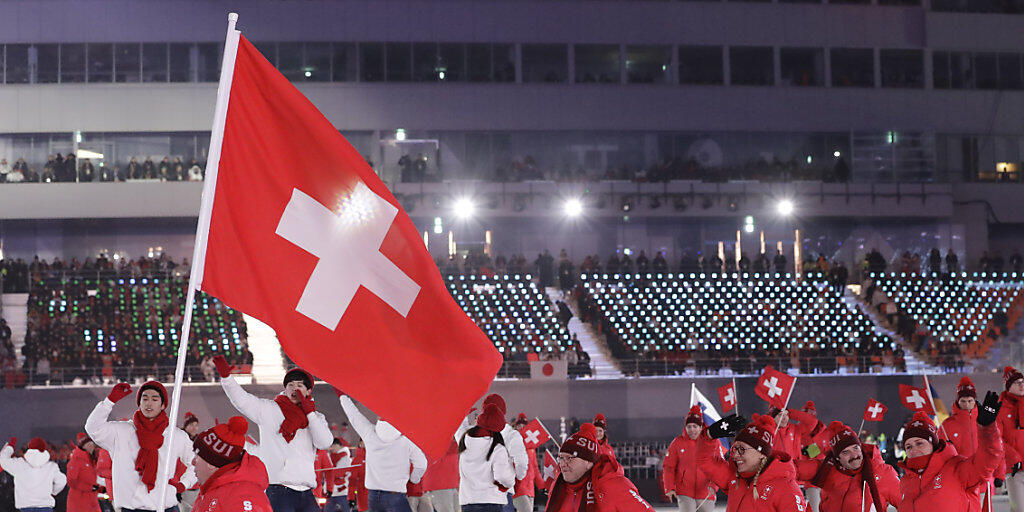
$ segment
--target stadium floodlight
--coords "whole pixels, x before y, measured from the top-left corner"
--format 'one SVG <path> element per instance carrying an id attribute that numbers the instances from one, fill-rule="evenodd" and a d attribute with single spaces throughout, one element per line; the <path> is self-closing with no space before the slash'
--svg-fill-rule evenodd
<path id="1" fill-rule="evenodd" d="M 398 141 L 405 141 L 406 139 L 406 133 L 404 129 L 400 128 L 396 130 L 395 136 L 395 140 Z"/>
<path id="2" fill-rule="evenodd" d="M 577 198 L 571 198 L 566 200 L 563 204 L 563 211 L 566 216 L 574 218 L 582 215 L 583 211 L 583 205 L 581 201 Z"/>
<path id="3" fill-rule="evenodd" d="M 833 153 L 833 155 L 835 158 L 839 158 L 841 156 L 841 152 L 839 150 L 835 150 Z"/>
<path id="4" fill-rule="evenodd" d="M 471 198 L 463 197 L 455 200 L 453 207 L 454 214 L 457 218 L 465 220 L 473 216 L 475 212 L 475 205 Z"/>
<path id="5" fill-rule="evenodd" d="M 795 208 L 792 200 L 786 199 L 781 199 L 776 205 L 776 210 L 778 214 L 782 216 L 787 217 L 793 214 Z"/>

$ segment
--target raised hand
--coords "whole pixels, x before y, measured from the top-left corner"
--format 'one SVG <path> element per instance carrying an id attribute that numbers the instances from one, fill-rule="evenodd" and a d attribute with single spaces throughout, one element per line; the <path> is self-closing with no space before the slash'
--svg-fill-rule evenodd
<path id="1" fill-rule="evenodd" d="M 980 405 L 976 421 L 980 426 L 987 426 L 992 424 L 997 419 L 999 411 L 1002 405 L 997 394 L 992 391 L 988 391 L 982 404 Z"/>
<path id="2" fill-rule="evenodd" d="M 236 367 L 228 363 L 223 355 L 218 355 L 214 357 L 213 362 L 215 366 L 217 371 L 221 378 L 225 378 L 230 376 L 232 372 Z"/>
<path id="3" fill-rule="evenodd" d="M 747 425 L 748 420 L 741 416 L 734 414 L 725 417 L 708 427 L 708 435 L 714 439 L 725 437 L 733 437 L 743 428 Z"/>
<path id="4" fill-rule="evenodd" d="M 131 394 L 131 387 L 129 383 L 122 382 L 115 385 L 107 397 L 111 402 L 116 403 L 125 397 Z"/>

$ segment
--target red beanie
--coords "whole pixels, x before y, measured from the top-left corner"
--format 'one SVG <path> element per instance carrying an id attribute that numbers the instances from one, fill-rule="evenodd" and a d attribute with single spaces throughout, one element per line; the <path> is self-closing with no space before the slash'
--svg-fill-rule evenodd
<path id="1" fill-rule="evenodd" d="M 504 416 L 507 412 L 506 404 L 504 400 L 500 395 L 496 394 L 490 394 L 484 399 L 483 404 L 484 407 L 489 404 L 492 404 L 498 407 L 502 416 Z"/>
<path id="2" fill-rule="evenodd" d="M 594 418 L 592 423 L 595 427 L 599 427 L 607 430 L 607 420 L 603 414 L 598 413 Z"/>
<path id="3" fill-rule="evenodd" d="M 520 424 L 528 424 L 529 422 L 528 418 L 525 413 L 520 412 L 516 417 L 515 422 L 517 425 Z"/>
<path id="4" fill-rule="evenodd" d="M 148 381 L 141 386 L 137 394 L 137 405 L 141 404 L 141 394 L 147 390 L 155 390 L 161 397 L 164 407 L 168 406 L 168 397 L 166 389 L 163 384 L 157 381 Z"/>
<path id="5" fill-rule="evenodd" d="M 859 437 L 850 427 L 838 421 L 833 421 L 829 424 L 828 429 L 832 434 L 830 438 L 831 448 L 833 457 L 838 458 L 839 454 L 846 448 L 860 443 Z"/>
<path id="6" fill-rule="evenodd" d="M 90 437 L 84 432 L 81 432 L 76 435 L 75 445 L 79 448 L 83 448 L 85 444 L 92 441 Z"/>
<path id="7" fill-rule="evenodd" d="M 965 397 L 971 397 L 976 399 L 977 395 L 976 388 L 970 378 L 966 376 L 963 376 L 957 388 L 957 399 Z"/>
<path id="8" fill-rule="evenodd" d="M 1005 384 L 1005 389 L 1009 390 L 1010 387 L 1016 380 L 1024 378 L 1024 377 L 1021 373 L 1011 366 L 1005 366 L 1003 376 Z"/>
<path id="9" fill-rule="evenodd" d="M 582 459 L 592 463 L 596 461 L 599 455 L 599 450 L 596 438 L 596 429 L 594 425 L 590 423 L 584 423 L 580 428 L 578 432 L 569 437 L 562 445 L 560 449 L 560 453 L 565 453 Z"/>
<path id="10" fill-rule="evenodd" d="M 813 401 L 807 401 L 805 405 L 803 406 L 802 411 L 814 414 L 816 416 L 817 413 L 815 405 Z"/>
<path id="11" fill-rule="evenodd" d="M 933 421 L 922 411 L 917 411 L 905 427 L 902 440 L 904 445 L 909 438 L 919 438 L 924 439 L 930 442 L 936 451 L 939 447 L 939 439 L 938 430 Z"/>
<path id="12" fill-rule="evenodd" d="M 30 450 L 47 451 L 47 445 L 45 441 L 40 437 L 33 437 L 27 445 L 27 449 Z"/>
<path id="13" fill-rule="evenodd" d="M 505 422 L 503 414 L 496 404 L 489 403 L 484 406 L 483 412 L 477 417 L 477 426 L 495 433 L 501 433 L 505 426 Z"/>
<path id="14" fill-rule="evenodd" d="M 741 441 L 755 449 L 762 454 L 766 456 L 771 455 L 776 424 L 773 418 L 768 415 L 760 415 L 756 413 L 752 415 L 752 421 L 742 430 L 735 436 L 735 441 L 739 442 Z"/>
<path id="15" fill-rule="evenodd" d="M 182 429 L 186 427 L 192 423 L 198 423 L 198 419 L 196 415 L 189 411 L 185 413 L 184 421 Z"/>
<path id="16" fill-rule="evenodd" d="M 303 383 L 308 390 L 312 390 L 314 385 L 314 380 L 312 375 L 304 369 L 296 367 L 289 370 L 285 375 L 283 382 L 283 386 L 287 386 L 290 381 L 299 381 Z"/>
<path id="17" fill-rule="evenodd" d="M 692 406 L 687 415 L 684 424 L 688 424 L 692 423 L 697 424 L 701 426 L 705 425 L 701 409 L 700 409 L 699 405 Z"/>
<path id="18" fill-rule="evenodd" d="M 229 419 L 227 423 L 219 424 L 196 436 L 193 445 L 196 454 L 204 460 L 214 466 L 221 467 L 234 462 L 240 461 L 244 453 L 244 447 L 248 425 L 247 420 L 241 416 L 236 416 Z"/>

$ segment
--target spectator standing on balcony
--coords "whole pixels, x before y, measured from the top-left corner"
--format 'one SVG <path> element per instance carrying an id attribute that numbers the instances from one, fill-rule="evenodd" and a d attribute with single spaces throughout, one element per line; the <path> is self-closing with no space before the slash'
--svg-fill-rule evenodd
<path id="1" fill-rule="evenodd" d="M 715 507 L 715 487 L 708 476 L 699 468 L 696 458 L 696 447 L 697 439 L 705 426 L 702 413 L 699 406 L 695 405 L 690 410 L 685 419 L 683 434 L 675 438 L 669 445 L 663 464 L 663 483 L 665 492 L 670 500 L 675 499 L 680 512 L 712 512 Z"/>
<path id="2" fill-rule="evenodd" d="M 90 182 L 94 181 L 95 175 L 95 169 L 89 158 L 85 158 L 80 165 L 78 171 L 78 180 L 81 182 Z"/>
<path id="3" fill-rule="evenodd" d="M 125 171 L 126 179 L 134 180 L 143 178 L 143 172 L 142 167 L 137 161 L 136 157 L 131 157 L 126 167 Z"/>
<path id="4" fill-rule="evenodd" d="M 171 181 L 186 181 L 188 178 L 186 169 L 184 164 L 179 157 L 175 157 L 172 164 L 171 169 Z"/>
<path id="5" fill-rule="evenodd" d="M 777 250 L 775 255 L 773 258 L 774 273 L 779 274 L 787 274 L 787 267 L 788 260 L 782 252 Z"/>
<path id="6" fill-rule="evenodd" d="M 72 153 L 68 153 L 64 160 L 62 170 L 59 177 L 60 181 L 67 182 L 75 182 L 77 177 L 77 163 L 75 155 Z"/>
<path id="7" fill-rule="evenodd" d="M 24 457 L 14 457 L 14 449 L 17 441 L 16 437 L 11 437 L 7 445 L 0 449 L 0 467 L 14 478 L 15 507 L 24 512 L 52 512 L 55 504 L 54 497 L 65 487 L 67 480 L 56 463 L 52 461 L 45 441 L 39 437 L 35 437 L 28 443 Z"/>
<path id="8" fill-rule="evenodd" d="M 886 264 L 885 258 L 882 255 L 877 249 L 873 248 L 866 257 L 866 259 L 869 273 L 880 273 L 885 272 Z"/>
<path id="9" fill-rule="evenodd" d="M 960 272 L 958 258 L 951 248 L 947 253 L 945 257 L 946 268 L 948 273 L 952 274 Z"/>
<path id="10" fill-rule="evenodd" d="M 941 269 L 942 259 L 939 249 L 934 248 L 930 251 L 928 259 L 929 272 L 933 274 L 937 274 L 941 273 Z"/>
<path id="11" fill-rule="evenodd" d="M 27 182 L 36 183 L 41 181 L 40 175 L 37 172 L 34 167 L 29 167 L 24 173 L 24 179 L 23 181 Z"/>
<path id="12" fill-rule="evenodd" d="M 558 270 L 559 282 L 559 287 L 564 291 L 571 289 L 574 283 L 573 264 L 569 259 L 565 250 L 563 249 L 560 254 Z"/>
<path id="13" fill-rule="evenodd" d="M 158 172 L 157 177 L 162 181 L 173 181 L 171 174 L 172 170 L 171 165 L 169 158 L 165 156 L 158 165 Z"/>
<path id="14" fill-rule="evenodd" d="M 63 166 L 60 164 L 53 163 L 49 163 L 44 166 L 44 171 L 40 179 L 41 182 L 46 183 L 58 182 L 59 178 L 55 170 L 60 168 Z"/>
<path id="15" fill-rule="evenodd" d="M 652 263 L 652 267 L 655 272 L 666 272 L 668 269 L 668 265 L 663 252 L 659 251 L 656 255 Z"/>
<path id="16" fill-rule="evenodd" d="M 538 270 L 538 274 L 541 287 L 549 287 L 554 285 L 554 258 L 546 248 L 543 254 L 539 254 L 535 262 L 535 265 Z"/>
<path id="17" fill-rule="evenodd" d="M 25 181 L 25 176 L 23 171 L 16 166 L 6 175 L 5 181 L 9 183 L 19 183 Z"/>
<path id="18" fill-rule="evenodd" d="M 147 156 L 145 161 L 143 162 L 141 170 L 142 172 L 142 179 L 153 179 L 157 178 L 157 169 L 155 164 L 150 156 Z"/>
<path id="19" fill-rule="evenodd" d="M 16 171 L 20 170 L 24 174 L 28 172 L 29 168 L 27 164 L 23 158 L 19 158 L 14 164 L 11 171 Z"/>
<path id="20" fill-rule="evenodd" d="M 644 250 L 641 250 L 636 260 L 637 272 L 642 274 L 649 272 L 650 268 L 650 262 L 646 255 Z"/>
<path id="21" fill-rule="evenodd" d="M 233 369 L 222 355 L 214 357 L 214 363 L 221 378 L 221 385 L 233 406 L 240 412 L 258 425 L 260 434 L 260 455 L 269 473 L 269 486 L 266 493 L 275 512 L 319 512 L 319 507 L 311 490 L 318 484 L 314 469 L 316 450 L 329 448 L 334 439 L 324 415 L 317 411 L 311 395 L 314 377 L 301 368 L 293 368 L 287 372 L 283 380 L 283 391 L 273 400 L 258 398 L 244 390 L 231 375 Z"/>
<path id="22" fill-rule="evenodd" d="M 107 421 L 116 403 L 131 394 L 131 386 L 124 382 L 115 385 L 106 398 L 97 404 L 86 420 L 85 431 L 96 444 L 110 452 L 112 463 L 111 489 L 113 493 L 113 504 L 123 512 L 153 511 L 151 512 L 175 511 L 177 503 L 176 494 L 195 484 L 195 473 L 191 465 L 194 454 L 188 436 L 174 425 L 170 425 L 165 411 L 167 404 L 167 391 L 160 382 L 150 381 L 141 386 L 137 394 L 137 410 L 130 421 Z M 168 452 L 174 456 L 172 460 L 184 464 L 187 469 L 178 477 L 166 482 L 157 481 L 164 474 L 162 465 L 167 461 Z M 162 493 L 164 502 L 157 503 Z"/>
<path id="23" fill-rule="evenodd" d="M 188 170 L 189 176 L 189 181 L 203 181 L 203 170 L 195 159 L 192 159 Z"/>
<path id="24" fill-rule="evenodd" d="M 6 159 L 0 159 L 0 183 L 6 182 L 8 174 L 12 171 Z"/>
<path id="25" fill-rule="evenodd" d="M 1013 253 L 1009 258 L 1010 271 L 1020 274 L 1024 265 L 1024 259 L 1021 255 L 1019 251 L 1015 249 Z"/>

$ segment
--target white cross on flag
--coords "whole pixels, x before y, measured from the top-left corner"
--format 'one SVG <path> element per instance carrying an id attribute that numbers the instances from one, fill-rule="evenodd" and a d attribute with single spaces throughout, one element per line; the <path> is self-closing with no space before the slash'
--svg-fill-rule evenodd
<path id="1" fill-rule="evenodd" d="M 547 442 L 551 437 L 547 430 L 536 417 L 531 422 L 526 425 L 521 432 L 526 449 L 533 450 Z"/>
<path id="2" fill-rule="evenodd" d="M 765 368 L 763 373 L 758 380 L 755 389 L 755 393 L 761 398 L 766 401 L 772 406 L 782 409 L 786 408 L 795 383 L 795 378 L 777 370 L 770 365 Z"/>
<path id="3" fill-rule="evenodd" d="M 556 461 L 549 451 L 545 450 L 544 464 L 543 465 L 542 472 L 545 488 L 550 490 L 559 474 L 559 469 Z"/>
<path id="4" fill-rule="evenodd" d="M 872 398 L 870 398 L 862 418 L 866 421 L 882 421 L 887 410 L 887 407 L 883 404 Z"/>
<path id="5" fill-rule="evenodd" d="M 453 300 L 415 225 L 374 171 L 338 131 L 250 42 L 236 33 L 237 45 L 227 43 L 197 237 L 196 267 L 192 286 L 214 295 L 228 305 L 263 321 L 274 329 L 286 354 L 298 365 L 348 393 L 398 428 L 433 460 L 445 453 L 452 435 L 473 403 L 486 392 L 503 360 L 491 342 Z"/>
<path id="6" fill-rule="evenodd" d="M 736 400 L 736 395 L 735 382 L 733 381 L 723 386 L 718 388 L 718 393 L 722 407 L 722 414 L 725 414 L 736 408 L 737 403 Z"/>
<path id="7" fill-rule="evenodd" d="M 930 401 L 923 389 L 903 384 L 899 384 L 899 393 L 900 399 L 904 406 L 913 411 L 923 411 L 927 414 L 931 415 L 935 414 Z"/>

